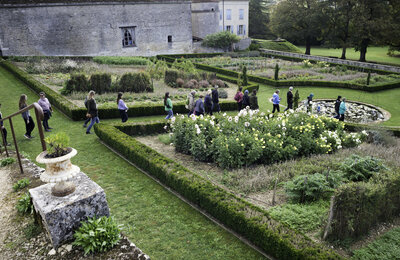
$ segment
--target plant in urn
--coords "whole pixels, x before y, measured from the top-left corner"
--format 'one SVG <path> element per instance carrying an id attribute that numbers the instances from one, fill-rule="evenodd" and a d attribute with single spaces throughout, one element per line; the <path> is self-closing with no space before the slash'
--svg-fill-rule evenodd
<path id="1" fill-rule="evenodd" d="M 59 197 L 62 197 L 70 194 L 75 191 L 75 184 L 71 180 L 80 172 L 80 168 L 74 165 L 72 165 L 70 159 L 77 154 L 77 151 L 69 146 L 69 138 L 66 133 L 62 132 L 48 136 L 45 140 L 48 145 L 48 149 L 37 156 L 36 160 L 37 162 L 46 164 L 46 168 L 45 172 L 41 174 L 40 179 L 44 182 L 56 184 L 52 187 L 52 195 Z"/>

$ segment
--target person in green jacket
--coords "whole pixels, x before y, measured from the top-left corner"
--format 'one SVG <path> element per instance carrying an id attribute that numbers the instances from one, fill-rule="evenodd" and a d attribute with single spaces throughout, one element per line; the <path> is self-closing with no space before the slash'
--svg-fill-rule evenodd
<path id="1" fill-rule="evenodd" d="M 166 92 L 165 94 L 164 101 L 165 111 L 167 111 L 167 115 L 165 119 L 169 119 L 173 117 L 173 109 L 172 111 L 173 107 L 172 102 L 169 96 L 169 92 Z"/>

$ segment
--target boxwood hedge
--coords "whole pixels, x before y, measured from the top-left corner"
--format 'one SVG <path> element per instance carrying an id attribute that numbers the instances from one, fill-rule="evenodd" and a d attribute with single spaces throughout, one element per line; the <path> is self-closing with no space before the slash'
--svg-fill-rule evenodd
<path id="1" fill-rule="evenodd" d="M 280 223 L 274 219 L 265 211 L 213 184 L 208 180 L 182 166 L 178 163 L 164 156 L 125 133 L 132 134 L 162 132 L 163 122 L 157 122 L 146 125 L 130 123 L 126 124 L 109 125 L 101 123 L 95 125 L 95 132 L 101 140 L 139 167 L 187 199 L 207 212 L 225 225 L 243 236 L 269 254 L 278 259 L 342 259 L 339 255 L 334 252 L 319 245 L 301 233 L 291 229 L 286 225 Z"/>

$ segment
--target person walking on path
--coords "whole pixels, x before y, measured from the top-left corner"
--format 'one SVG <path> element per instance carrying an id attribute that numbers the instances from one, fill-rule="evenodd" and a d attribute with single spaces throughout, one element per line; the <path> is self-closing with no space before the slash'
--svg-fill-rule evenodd
<path id="1" fill-rule="evenodd" d="M 212 91 L 212 103 L 213 101 L 212 108 L 212 112 L 219 112 L 221 111 L 219 103 L 219 100 L 218 87 L 216 84 L 214 88 Z"/>
<path id="2" fill-rule="evenodd" d="M 341 104 L 340 102 L 339 112 L 340 118 L 339 116 L 339 121 L 344 121 L 345 115 L 344 116 L 346 109 L 346 103 L 345 105 L 346 98 L 343 98 Z"/>
<path id="3" fill-rule="evenodd" d="M 166 92 L 165 95 L 164 100 L 164 104 L 165 110 L 167 113 L 167 115 L 165 119 L 169 119 L 173 117 L 173 107 L 172 102 L 169 95 L 169 92 Z"/>
<path id="4" fill-rule="evenodd" d="M 185 107 L 189 110 L 188 115 L 189 118 L 190 116 L 190 115 L 194 113 L 195 100 L 195 96 L 196 92 L 197 91 L 193 90 L 188 94 L 187 103 L 187 105 Z"/>
<path id="5" fill-rule="evenodd" d="M 91 117 L 91 122 L 87 129 L 86 130 L 86 134 L 91 134 L 90 130 L 95 123 L 100 123 L 100 121 L 98 115 L 98 110 L 96 102 L 94 98 L 95 92 L 96 91 L 91 90 L 89 93 L 89 98 L 87 103 L 88 105 L 88 110 L 87 115 L 90 119 Z"/>
<path id="6" fill-rule="evenodd" d="M 249 99 L 250 105 L 250 109 L 254 110 L 259 109 L 258 103 L 258 99 L 256 95 L 258 90 L 254 89 Z"/>
<path id="7" fill-rule="evenodd" d="M 204 104 L 202 99 L 203 97 L 203 95 L 200 95 L 198 100 L 195 103 L 195 109 L 194 107 L 195 115 L 197 116 L 204 115 Z"/>
<path id="8" fill-rule="evenodd" d="M 26 111 L 22 113 L 22 117 L 24 120 L 26 128 L 26 132 L 24 135 L 24 137 L 28 139 L 32 139 L 33 137 L 31 134 L 35 126 L 35 124 L 30 114 L 29 110 Z M 26 107 L 27 107 L 27 96 L 24 94 L 23 93 L 20 97 L 19 104 L 19 108 L 20 110 Z"/>
<path id="9" fill-rule="evenodd" d="M 88 101 L 89 97 L 87 96 L 86 95 L 84 102 L 84 104 L 87 110 L 88 110 Z M 87 117 L 84 122 L 83 127 L 85 128 L 87 127 L 87 123 L 92 119 L 89 117 Z"/>
<path id="10" fill-rule="evenodd" d="M 52 107 L 50 103 L 46 97 L 44 92 L 40 92 L 40 97 L 38 101 L 38 103 L 41 107 L 43 111 L 44 115 L 43 124 L 43 126 L 46 132 L 51 132 L 50 128 L 51 129 L 53 129 L 49 126 L 48 121 L 52 114 Z"/>
<path id="11" fill-rule="evenodd" d="M 292 90 L 293 92 L 293 87 L 289 87 L 289 91 L 287 93 L 287 104 L 288 104 L 286 109 L 283 111 L 287 111 L 289 109 L 293 109 L 293 95 Z"/>
<path id="12" fill-rule="evenodd" d="M 117 97 L 117 101 L 118 109 L 120 113 L 121 119 L 123 123 L 127 121 L 128 119 L 128 112 L 127 114 L 128 108 L 122 99 L 123 93 L 121 92 L 119 92 Z"/>
<path id="13" fill-rule="evenodd" d="M 306 107 L 307 105 L 307 113 L 312 112 L 312 102 L 313 104 L 312 100 L 314 95 L 312 92 L 307 98 Z"/>
<path id="14" fill-rule="evenodd" d="M 245 108 L 249 106 L 250 106 L 250 102 L 249 91 L 246 89 L 244 92 L 242 104 L 242 107 Z"/>
<path id="15" fill-rule="evenodd" d="M 239 112 L 242 108 L 243 98 L 242 87 L 239 87 L 239 88 L 234 98 L 234 99 L 237 103 L 238 109 Z"/>
<path id="16" fill-rule="evenodd" d="M 6 128 L 5 128 L 3 123 L 5 122 L 1 121 L 0 126 L 1 126 L 1 130 L 3 133 L 4 141 L 3 138 L 1 143 L 3 143 L 8 146 L 12 145 L 11 144 L 7 142 L 7 132 Z M 2 119 L 1 107 L 1 103 L 0 106 L 0 119 Z"/>
<path id="17" fill-rule="evenodd" d="M 210 88 L 207 92 L 207 93 L 204 99 L 205 113 L 211 115 L 212 115 L 212 103 L 213 105 L 211 95 L 212 92 Z"/>
<path id="18" fill-rule="evenodd" d="M 272 113 L 275 113 L 275 109 L 278 112 L 280 112 L 280 108 L 279 106 L 280 100 L 279 95 L 280 91 L 278 90 L 276 90 L 272 97 L 273 108 Z"/>
<path id="19" fill-rule="evenodd" d="M 341 102 L 341 96 L 338 96 L 337 100 L 335 102 L 335 108 L 336 116 L 333 118 L 339 119 L 340 117 L 339 110 Z"/>

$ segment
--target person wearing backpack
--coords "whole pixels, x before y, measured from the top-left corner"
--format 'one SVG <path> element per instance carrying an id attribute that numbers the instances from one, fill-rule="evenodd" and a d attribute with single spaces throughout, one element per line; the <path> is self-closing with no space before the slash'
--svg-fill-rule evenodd
<path id="1" fill-rule="evenodd" d="M 246 89 L 244 92 L 242 104 L 242 107 L 245 108 L 248 106 L 250 107 L 250 98 L 248 94 L 249 94 L 249 91 Z"/>
<path id="2" fill-rule="evenodd" d="M 200 95 L 198 100 L 195 102 L 195 106 L 194 111 L 196 116 L 204 115 L 204 104 L 202 99 L 203 97 L 203 95 Z"/>
<path id="3" fill-rule="evenodd" d="M 338 119 L 340 118 L 339 108 L 340 109 L 341 100 L 341 96 L 338 96 L 337 100 L 335 102 L 335 108 L 336 116 L 333 118 Z"/>
<path id="4" fill-rule="evenodd" d="M 196 92 L 197 91 L 193 90 L 188 94 L 187 102 L 185 107 L 189 110 L 188 115 L 189 118 L 190 116 L 190 115 L 194 113 L 195 100 L 194 100 Z"/>
<path id="5" fill-rule="evenodd" d="M 240 86 L 234 98 L 234 99 L 237 103 L 238 109 L 239 112 L 242 108 L 243 96 L 242 90 L 242 86 L 241 88 Z"/>

